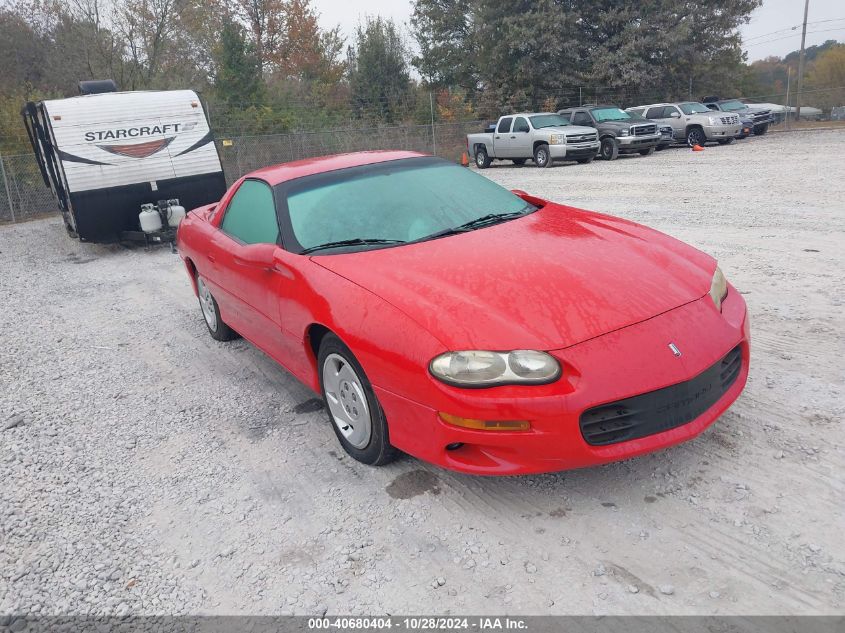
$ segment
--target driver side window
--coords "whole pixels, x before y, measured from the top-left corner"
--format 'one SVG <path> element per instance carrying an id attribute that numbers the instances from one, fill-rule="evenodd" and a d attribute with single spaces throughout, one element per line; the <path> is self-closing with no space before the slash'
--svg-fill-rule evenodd
<path id="1" fill-rule="evenodd" d="M 576 112 L 572 120 L 573 124 L 577 125 L 588 126 L 592 126 L 592 121 L 591 116 L 584 112 Z"/>
<path id="2" fill-rule="evenodd" d="M 279 237 L 279 230 L 273 194 L 268 184 L 258 180 L 245 180 L 238 189 L 227 206 L 220 229 L 233 238 L 246 244 L 269 243 L 278 243 Z"/>

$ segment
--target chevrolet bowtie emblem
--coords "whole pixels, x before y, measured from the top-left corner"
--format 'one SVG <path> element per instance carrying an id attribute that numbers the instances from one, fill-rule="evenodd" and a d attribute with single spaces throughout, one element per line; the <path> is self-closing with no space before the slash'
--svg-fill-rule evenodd
<path id="1" fill-rule="evenodd" d="M 681 357 L 682 355 L 681 351 L 679 349 L 674 343 L 670 343 L 668 346 L 669 348 L 676 357 Z"/>

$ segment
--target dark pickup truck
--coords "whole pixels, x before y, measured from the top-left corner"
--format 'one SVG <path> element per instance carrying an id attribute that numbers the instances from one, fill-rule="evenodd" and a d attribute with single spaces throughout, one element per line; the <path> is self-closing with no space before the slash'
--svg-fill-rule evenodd
<path id="1" fill-rule="evenodd" d="M 590 105 L 561 110 L 557 113 L 576 125 L 592 127 L 598 131 L 600 142 L 599 156 L 606 160 L 614 160 L 621 153 L 638 153 L 648 155 L 652 154 L 660 143 L 662 136 L 657 123 L 626 112 L 615 106 L 609 105 Z"/>
<path id="2" fill-rule="evenodd" d="M 702 103 L 710 110 L 730 113 L 738 115 L 743 120 L 749 120 L 753 127 L 753 133 L 756 135 L 763 135 L 768 131 L 769 125 L 774 124 L 774 117 L 770 109 L 750 106 L 737 99 L 723 99 L 713 96 L 703 98 Z"/>

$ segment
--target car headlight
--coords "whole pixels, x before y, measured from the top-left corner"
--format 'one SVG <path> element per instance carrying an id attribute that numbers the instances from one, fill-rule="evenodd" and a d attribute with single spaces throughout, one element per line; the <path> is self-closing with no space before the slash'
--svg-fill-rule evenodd
<path id="1" fill-rule="evenodd" d="M 727 281 L 720 268 L 717 266 L 712 279 L 710 291 L 709 293 L 716 307 L 721 311 L 722 302 L 726 298 L 728 290 Z"/>
<path id="2" fill-rule="evenodd" d="M 550 134 L 550 145 L 560 145 L 566 143 L 566 136 L 563 134 Z"/>
<path id="3" fill-rule="evenodd" d="M 709 117 L 709 121 L 710 125 L 717 125 L 721 124 L 721 117 Z"/>
<path id="4" fill-rule="evenodd" d="M 557 360 L 545 352 L 529 350 L 521 350 L 506 352 L 472 350 L 468 351 L 447 352 L 438 356 L 431 361 L 429 368 L 432 375 L 442 382 L 459 387 L 488 387 L 509 384 L 545 384 L 557 380 L 561 374 L 561 367 Z"/>
<path id="5" fill-rule="evenodd" d="M 630 129 L 628 128 L 621 128 L 618 133 L 619 136 L 626 137 L 630 135 Z"/>

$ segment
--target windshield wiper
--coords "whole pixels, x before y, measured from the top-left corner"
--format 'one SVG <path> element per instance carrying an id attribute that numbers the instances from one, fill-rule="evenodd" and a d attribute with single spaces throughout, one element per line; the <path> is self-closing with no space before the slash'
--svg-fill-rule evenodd
<path id="1" fill-rule="evenodd" d="M 309 247 L 302 250 L 299 254 L 306 254 L 317 251 L 331 248 L 349 246 L 370 245 L 401 244 L 408 243 L 404 240 L 400 240 L 373 238 L 354 238 L 350 239 L 330 242 Z"/>
<path id="2" fill-rule="evenodd" d="M 494 224 L 525 215 L 529 214 L 535 210 L 532 206 L 528 206 L 522 210 L 517 212 L 499 213 L 492 213 L 460 225 L 455 227 L 450 227 L 415 240 L 410 243 L 422 242 L 453 235 L 469 232 L 475 229 Z"/>
<path id="3" fill-rule="evenodd" d="M 454 228 L 460 230 L 470 230 L 497 223 L 525 215 L 529 212 L 527 208 L 517 212 L 501 213 L 492 213 L 460 225 Z"/>

